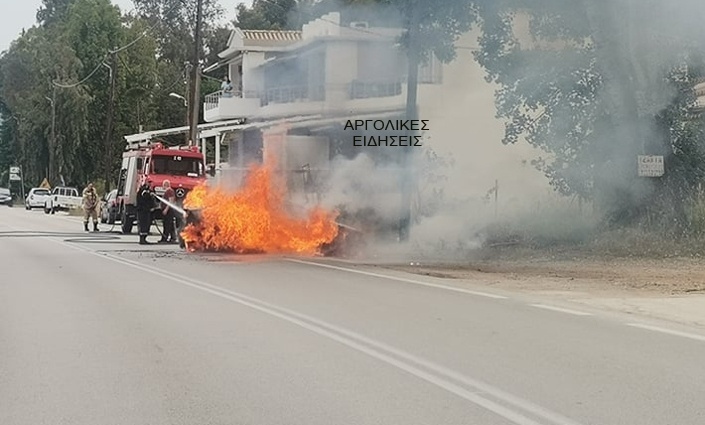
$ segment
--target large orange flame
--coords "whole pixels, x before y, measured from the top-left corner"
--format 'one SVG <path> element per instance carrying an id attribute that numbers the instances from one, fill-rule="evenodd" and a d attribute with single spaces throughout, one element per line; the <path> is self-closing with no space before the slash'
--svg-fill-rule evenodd
<path id="1" fill-rule="evenodd" d="M 292 253 L 310 255 L 320 254 L 320 247 L 331 242 L 338 236 L 337 213 L 326 211 L 318 207 L 309 212 L 306 218 L 293 217 L 285 208 L 286 191 L 281 189 L 282 185 L 275 184 L 271 163 L 268 166 L 252 165 L 242 188 L 236 193 L 228 193 L 222 189 L 199 186 L 190 192 L 184 202 L 184 208 L 191 210 L 200 210 L 200 219 L 198 223 L 186 225 L 181 235 L 189 251 L 215 251 L 241 253 Z"/>

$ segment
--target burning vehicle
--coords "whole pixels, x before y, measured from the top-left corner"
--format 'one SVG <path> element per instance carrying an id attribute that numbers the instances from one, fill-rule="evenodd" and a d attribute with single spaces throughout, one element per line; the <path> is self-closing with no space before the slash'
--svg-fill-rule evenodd
<path id="1" fill-rule="evenodd" d="M 304 213 L 294 212 L 287 203 L 286 189 L 277 179 L 271 164 L 252 164 L 242 187 L 232 194 L 219 187 L 198 186 L 187 195 L 183 205 L 184 225 L 180 231 L 181 245 L 189 251 L 230 252 L 240 254 L 249 254 L 254 253 L 320 255 L 322 246 L 333 242 L 339 234 L 339 226 L 336 222 L 337 212 L 329 211 L 317 206 Z"/>

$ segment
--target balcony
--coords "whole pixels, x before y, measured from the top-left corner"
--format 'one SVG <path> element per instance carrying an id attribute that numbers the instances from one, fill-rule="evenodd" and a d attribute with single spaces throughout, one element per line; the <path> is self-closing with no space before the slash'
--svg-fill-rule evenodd
<path id="1" fill-rule="evenodd" d="M 702 82 L 694 86 L 694 90 L 696 98 L 695 102 L 692 106 L 692 110 L 698 113 L 705 112 L 705 82 Z"/>
<path id="2" fill-rule="evenodd" d="M 261 108 L 260 113 L 262 118 L 271 118 L 300 115 L 321 114 L 326 111 L 326 106 L 327 98 L 331 91 L 324 85 L 317 85 L 313 86 L 285 86 L 269 88 L 263 94 L 261 101 Z"/>
<path id="3" fill-rule="evenodd" d="M 369 113 L 395 111 L 404 109 L 406 102 L 406 86 L 401 80 L 380 82 L 356 81 L 350 83 L 307 86 L 290 86 L 274 87 L 261 92 L 250 91 L 243 93 L 236 93 L 231 96 L 224 96 L 221 91 L 206 96 L 204 107 L 205 118 L 207 122 L 242 118 L 269 119 L 301 115 L 310 115 L 338 113 Z"/>
<path id="4" fill-rule="evenodd" d="M 363 82 L 357 81 L 346 84 L 333 84 L 310 86 L 277 87 L 267 90 L 262 98 L 261 117 L 266 118 L 271 118 L 300 115 L 366 113 L 383 112 L 404 109 L 406 101 L 406 86 L 399 80 L 390 82 Z"/>
<path id="5" fill-rule="evenodd" d="M 234 119 L 245 118 L 251 118 L 257 115 L 260 107 L 261 101 L 257 92 L 251 91 L 225 93 L 219 91 L 205 96 L 204 111 L 204 118 L 206 122 L 211 122 Z"/>
<path id="6" fill-rule="evenodd" d="M 402 81 L 384 82 L 372 82 L 354 81 L 349 86 L 351 100 L 359 99 L 378 98 L 400 96 L 402 93 Z"/>
<path id="7" fill-rule="evenodd" d="M 701 112 L 705 112 L 705 96 L 702 96 L 697 98 L 692 107 L 692 111 L 700 113 Z"/>
<path id="8" fill-rule="evenodd" d="M 391 111 L 404 109 L 406 105 L 406 96 L 407 88 L 405 83 L 399 79 L 395 81 L 367 82 L 368 81 L 354 81 L 348 85 L 348 100 L 345 107 L 351 112 L 358 113 Z"/>

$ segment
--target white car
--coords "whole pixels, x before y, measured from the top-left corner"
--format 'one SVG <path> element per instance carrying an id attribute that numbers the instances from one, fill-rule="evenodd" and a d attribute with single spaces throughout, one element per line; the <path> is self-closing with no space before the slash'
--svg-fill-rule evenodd
<path id="1" fill-rule="evenodd" d="M 49 198 L 51 194 L 49 190 L 45 188 L 32 188 L 27 195 L 25 199 L 25 207 L 28 211 L 34 208 L 43 208 L 46 202 Z"/>
<path id="2" fill-rule="evenodd" d="M 0 188 L 0 205 L 6 205 L 10 207 L 12 207 L 13 203 L 12 196 L 10 189 L 4 188 Z"/>
<path id="3" fill-rule="evenodd" d="M 82 196 L 79 195 L 78 189 L 71 187 L 55 187 L 52 191 L 51 195 L 48 197 L 44 205 L 44 212 L 47 214 L 53 214 L 58 211 L 66 211 L 72 209 L 77 209 L 81 207 L 82 203 Z"/>

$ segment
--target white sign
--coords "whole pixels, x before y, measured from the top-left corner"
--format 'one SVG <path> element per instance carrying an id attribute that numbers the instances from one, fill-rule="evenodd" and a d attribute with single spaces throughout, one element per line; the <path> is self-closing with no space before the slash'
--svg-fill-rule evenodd
<path id="1" fill-rule="evenodd" d="M 9 180 L 12 181 L 21 181 L 20 175 L 12 173 L 9 175 Z"/>
<path id="2" fill-rule="evenodd" d="M 13 174 L 20 174 L 20 167 L 19 167 L 14 166 L 10 167 L 10 173 Z"/>
<path id="3" fill-rule="evenodd" d="M 664 160 L 663 156 L 648 156 L 644 155 L 642 156 L 638 156 L 638 175 L 641 177 L 659 177 L 663 176 L 665 171 L 664 166 Z"/>

